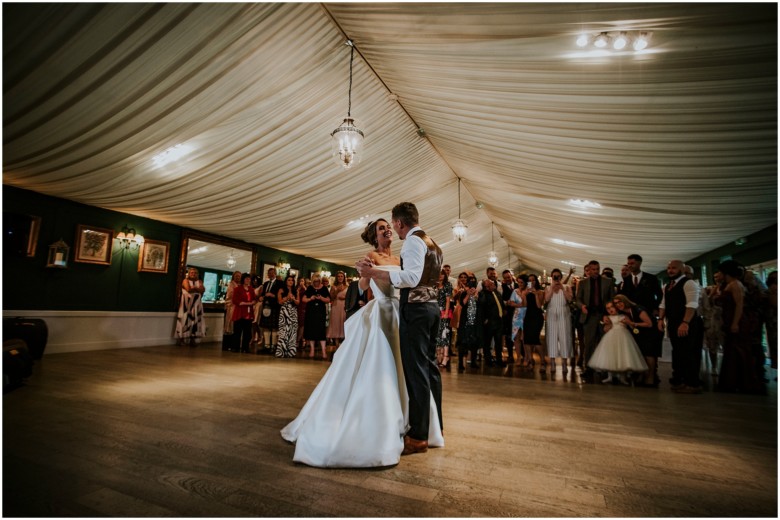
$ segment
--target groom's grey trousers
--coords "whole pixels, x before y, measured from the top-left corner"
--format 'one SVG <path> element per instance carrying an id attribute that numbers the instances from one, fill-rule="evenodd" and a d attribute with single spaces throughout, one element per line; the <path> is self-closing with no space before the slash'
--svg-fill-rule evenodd
<path id="1" fill-rule="evenodd" d="M 400 311 L 399 329 L 401 356 L 409 400 L 409 412 L 410 428 L 407 434 L 414 439 L 427 440 L 429 435 L 430 413 L 430 401 L 432 393 L 437 407 L 439 421 L 443 429 L 441 403 L 442 393 L 441 376 L 437 366 L 435 349 L 440 319 L 440 310 L 437 301 L 431 301 L 424 303 L 407 303 L 403 289 L 400 300 Z"/>

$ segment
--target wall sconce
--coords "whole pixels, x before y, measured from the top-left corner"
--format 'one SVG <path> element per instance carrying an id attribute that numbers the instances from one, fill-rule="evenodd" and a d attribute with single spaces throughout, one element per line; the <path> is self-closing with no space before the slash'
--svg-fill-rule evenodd
<path id="1" fill-rule="evenodd" d="M 331 276 L 331 271 L 321 270 L 320 273 L 321 278 L 330 278 Z"/>
<path id="2" fill-rule="evenodd" d="M 61 239 L 60 240 L 50 245 L 49 248 L 48 258 L 46 267 L 57 268 L 67 268 L 67 264 L 68 260 L 70 247 Z"/>
<path id="3" fill-rule="evenodd" d="M 138 249 L 144 242 L 144 237 L 141 235 L 136 233 L 135 229 L 126 226 L 116 235 L 115 239 L 119 242 L 120 248 L 129 249 Z"/>
<path id="4" fill-rule="evenodd" d="M 277 263 L 277 269 L 285 271 L 289 271 L 290 267 L 290 263 L 284 262 L 282 258 L 280 258 Z"/>

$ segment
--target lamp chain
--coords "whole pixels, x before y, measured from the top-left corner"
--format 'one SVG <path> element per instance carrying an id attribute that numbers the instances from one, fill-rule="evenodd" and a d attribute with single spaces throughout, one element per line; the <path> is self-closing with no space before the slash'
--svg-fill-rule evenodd
<path id="1" fill-rule="evenodd" d="M 458 178 L 458 198 L 459 208 L 458 219 L 462 218 L 461 217 L 461 202 L 460 187 L 461 181 L 459 177 Z"/>
<path id="2" fill-rule="evenodd" d="M 348 102 L 348 118 L 352 117 L 351 116 L 351 100 L 352 78 L 353 61 L 354 53 L 354 46 L 351 40 L 349 40 L 348 43 L 351 46 L 350 64 L 349 87 Z"/>

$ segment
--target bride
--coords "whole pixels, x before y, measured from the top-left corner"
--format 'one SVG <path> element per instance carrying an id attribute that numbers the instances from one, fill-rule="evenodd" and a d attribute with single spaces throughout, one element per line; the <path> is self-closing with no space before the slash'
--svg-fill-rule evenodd
<path id="1" fill-rule="evenodd" d="M 408 428 L 408 399 L 400 355 L 398 324 L 399 304 L 395 289 L 389 284 L 379 284 L 374 280 L 360 279 L 360 289 L 365 290 L 370 286 L 375 297 L 345 322 L 345 339 L 334 357 L 333 362 L 294 421 L 280 431 L 284 439 L 296 444 L 293 460 L 317 467 L 374 467 L 398 464 L 404 446 L 403 437 Z M 392 228 L 387 221 L 380 219 L 368 224 L 360 237 L 375 248 L 369 255 L 374 264 L 381 269 L 391 271 L 400 269 L 400 258 L 391 254 Z M 440 447 L 444 445 L 435 404 L 431 395 L 431 410 L 429 447 Z"/>

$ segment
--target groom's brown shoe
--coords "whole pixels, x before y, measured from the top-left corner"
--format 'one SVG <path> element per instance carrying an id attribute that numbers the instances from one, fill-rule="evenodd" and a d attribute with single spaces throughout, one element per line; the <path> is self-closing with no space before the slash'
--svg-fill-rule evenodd
<path id="1" fill-rule="evenodd" d="M 401 455 L 407 455 L 415 453 L 425 453 L 428 449 L 428 444 L 427 440 L 419 440 L 411 438 L 408 435 L 404 437 L 404 448 Z"/>

